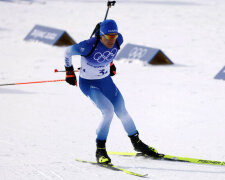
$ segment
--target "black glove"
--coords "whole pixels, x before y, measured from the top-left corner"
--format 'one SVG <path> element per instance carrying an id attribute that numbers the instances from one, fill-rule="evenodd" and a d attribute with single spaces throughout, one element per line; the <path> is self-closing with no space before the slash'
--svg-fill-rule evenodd
<path id="1" fill-rule="evenodd" d="M 75 75 L 73 66 L 69 66 L 71 67 L 65 67 L 66 71 L 66 82 L 70 84 L 71 85 L 75 86 L 76 85 L 77 87 L 77 82 L 76 75 Z"/>
<path id="2" fill-rule="evenodd" d="M 113 62 L 113 60 L 110 64 L 110 76 L 114 76 L 116 73 L 116 67 Z"/>

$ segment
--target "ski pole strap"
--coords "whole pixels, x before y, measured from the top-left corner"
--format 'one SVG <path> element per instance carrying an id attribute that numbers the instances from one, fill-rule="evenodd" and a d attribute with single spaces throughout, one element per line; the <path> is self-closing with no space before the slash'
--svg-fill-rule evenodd
<path id="1" fill-rule="evenodd" d="M 66 78 L 70 78 L 75 77 L 75 75 L 66 75 Z"/>

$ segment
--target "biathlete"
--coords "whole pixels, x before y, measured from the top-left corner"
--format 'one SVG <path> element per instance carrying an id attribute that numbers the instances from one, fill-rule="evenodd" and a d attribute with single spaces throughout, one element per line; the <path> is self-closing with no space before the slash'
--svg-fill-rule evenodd
<path id="1" fill-rule="evenodd" d="M 123 41 L 122 35 L 118 31 L 117 23 L 113 20 L 109 19 L 103 21 L 100 25 L 100 31 L 99 36 L 91 38 L 74 45 L 68 47 L 65 52 L 66 82 L 72 85 L 77 85 L 77 81 L 72 62 L 72 55 L 81 55 L 81 64 L 79 80 L 79 86 L 82 92 L 93 101 L 102 113 L 102 119 L 97 129 L 97 133 L 96 144 L 97 144 L 96 157 L 98 163 L 104 163 L 109 164 L 111 160 L 107 153 L 105 146 L 111 122 L 115 111 L 115 113 L 121 121 L 125 130 L 130 138 L 133 146 L 136 151 L 141 152 L 152 157 L 158 157 L 161 155 L 153 148 L 143 143 L 139 138 L 139 134 L 133 121 L 126 109 L 123 97 L 119 90 L 114 83 L 111 77 L 116 74 L 116 68 L 113 61 Z"/>

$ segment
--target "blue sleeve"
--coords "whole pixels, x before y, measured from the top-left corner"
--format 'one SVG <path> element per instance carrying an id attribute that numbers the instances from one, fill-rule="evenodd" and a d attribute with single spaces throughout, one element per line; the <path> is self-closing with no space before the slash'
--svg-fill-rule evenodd
<path id="1" fill-rule="evenodd" d="M 75 55 L 79 55 L 84 56 L 90 53 L 96 41 L 95 37 L 88 40 L 86 40 L 68 47 L 65 52 L 65 66 L 68 67 L 72 66 L 72 56 Z"/>
<path id="2" fill-rule="evenodd" d="M 93 38 L 88 40 L 82 41 L 80 43 L 73 45 L 69 47 L 71 52 L 71 55 L 87 55 L 92 49 L 93 45 L 95 42 L 95 38 Z"/>

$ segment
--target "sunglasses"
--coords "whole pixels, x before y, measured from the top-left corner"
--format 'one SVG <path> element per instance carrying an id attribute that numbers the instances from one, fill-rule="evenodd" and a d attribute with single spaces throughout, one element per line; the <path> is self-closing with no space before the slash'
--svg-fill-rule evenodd
<path id="1" fill-rule="evenodd" d="M 108 40 L 114 40 L 118 38 L 118 34 L 105 34 L 104 37 Z"/>

